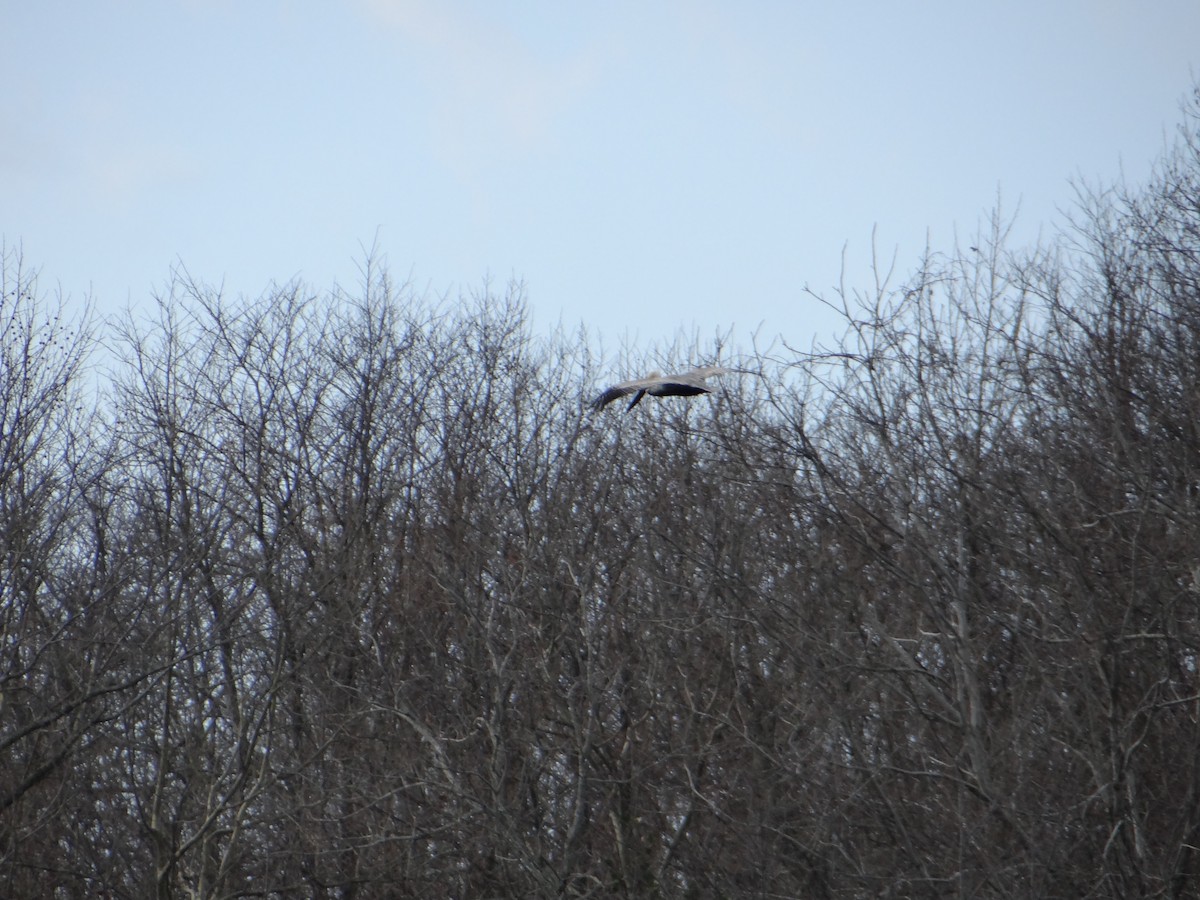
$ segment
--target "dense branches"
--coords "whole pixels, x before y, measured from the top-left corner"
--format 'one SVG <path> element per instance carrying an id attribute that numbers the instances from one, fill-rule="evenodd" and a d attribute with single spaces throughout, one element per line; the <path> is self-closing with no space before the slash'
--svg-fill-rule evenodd
<path id="1" fill-rule="evenodd" d="M 584 341 L 530 337 L 519 284 L 467 298 L 457 308 L 426 302 L 371 263 L 357 292 L 318 295 L 295 283 L 246 301 L 176 276 L 150 318 L 108 330 L 113 377 L 96 389 L 90 329 L 62 324 L 13 253 L 4 257 L 0 337 L 0 892 L 7 896 L 827 896 L 1190 896 L 1200 889 L 1200 605 L 1200 147 L 1192 117 L 1183 142 L 1144 189 L 1086 195 L 1070 242 L 1022 256 L 1009 253 L 999 218 L 968 253 L 930 254 L 906 285 L 837 299 L 849 326 L 843 341 L 820 352 L 748 357 L 714 396 L 592 416 L 581 405 L 596 374 Z"/>

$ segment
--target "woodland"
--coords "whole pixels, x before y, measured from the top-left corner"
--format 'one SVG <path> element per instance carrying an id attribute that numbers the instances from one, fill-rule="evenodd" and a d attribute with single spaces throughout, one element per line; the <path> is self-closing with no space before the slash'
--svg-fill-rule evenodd
<path id="1" fill-rule="evenodd" d="M 354 290 L 292 283 L 238 298 L 177 271 L 144 314 L 101 323 L 44 291 L 17 249 L 4 250 L 0 307 L 0 895 L 7 897 L 217 898 L 1198 897 L 1200 881 L 1200 91 L 1186 104 L 1177 139 L 1139 184 L 1078 186 L 1067 224 L 1037 247 L 1010 247 L 1008 222 L 997 214 L 969 246 L 927 252 L 908 275 L 804 298 L 839 310 L 845 333 L 827 346 L 677 343 L 602 362 L 588 334 L 534 334 L 522 284 L 486 285 L 451 302 L 424 297 L 369 258 Z M 718 361 L 735 369 L 709 395 L 586 408 L 606 378 Z"/>

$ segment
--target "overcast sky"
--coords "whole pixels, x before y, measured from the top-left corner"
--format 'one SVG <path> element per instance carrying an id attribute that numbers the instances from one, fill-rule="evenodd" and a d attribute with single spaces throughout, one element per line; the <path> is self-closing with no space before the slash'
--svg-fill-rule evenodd
<path id="1" fill-rule="evenodd" d="M 833 322 L 802 289 L 826 290 L 837 281 L 845 246 L 851 284 L 865 284 L 873 227 L 881 251 L 908 272 L 928 239 L 938 249 L 970 236 L 1000 195 L 1010 210 L 1020 204 L 1019 238 L 1030 241 L 1071 204 L 1071 178 L 1141 181 L 1180 121 L 1179 102 L 1200 72 L 1200 3 L 1195 0 L 1014 0 L 991 2 L 540 2 L 134 0 L 95 3 L 43 0 L 0 5 L 0 233 L 42 271 L 41 288 L 80 300 L 90 294 L 102 315 L 145 305 L 176 264 L 234 294 L 259 295 L 272 280 L 354 285 L 364 248 L 376 244 L 395 276 L 439 296 L 522 278 L 538 326 L 586 324 L 611 342 L 650 346 L 694 329 L 705 337 L 734 326 L 742 339 L 759 327 L 802 345 Z"/>

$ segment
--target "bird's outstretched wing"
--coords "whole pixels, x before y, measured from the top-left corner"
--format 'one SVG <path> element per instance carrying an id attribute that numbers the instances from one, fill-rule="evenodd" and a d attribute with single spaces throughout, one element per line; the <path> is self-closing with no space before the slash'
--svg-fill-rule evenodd
<path id="1" fill-rule="evenodd" d="M 680 376 L 672 376 L 684 379 L 698 379 L 702 380 L 712 376 L 716 376 L 731 373 L 733 370 L 723 366 L 708 366 L 693 369 Z"/>
<path id="2" fill-rule="evenodd" d="M 624 383 L 626 384 L 615 385 L 608 388 L 596 397 L 589 405 L 594 411 L 598 411 L 602 409 L 608 404 L 615 400 L 644 389 L 637 387 L 635 383 Z"/>
<path id="3" fill-rule="evenodd" d="M 711 389 L 705 382 L 707 377 L 723 374 L 731 370 L 718 366 L 712 366 L 693 369 L 681 374 L 661 377 L 653 387 L 649 388 L 650 393 L 659 396 L 693 396 L 703 393 L 711 393 Z"/>

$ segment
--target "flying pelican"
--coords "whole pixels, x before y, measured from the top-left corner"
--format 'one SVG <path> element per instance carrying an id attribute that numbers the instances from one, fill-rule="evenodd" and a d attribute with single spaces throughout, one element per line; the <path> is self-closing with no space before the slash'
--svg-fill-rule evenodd
<path id="1" fill-rule="evenodd" d="M 654 396 L 693 396 L 712 392 L 705 384 L 706 378 L 727 373 L 729 369 L 718 366 L 694 368 L 686 373 L 664 376 L 657 372 L 652 373 L 646 378 L 628 381 L 614 385 L 606 389 L 590 403 L 591 409 L 598 411 L 614 400 L 630 394 L 635 394 L 626 411 L 631 409 L 647 394 Z"/>

